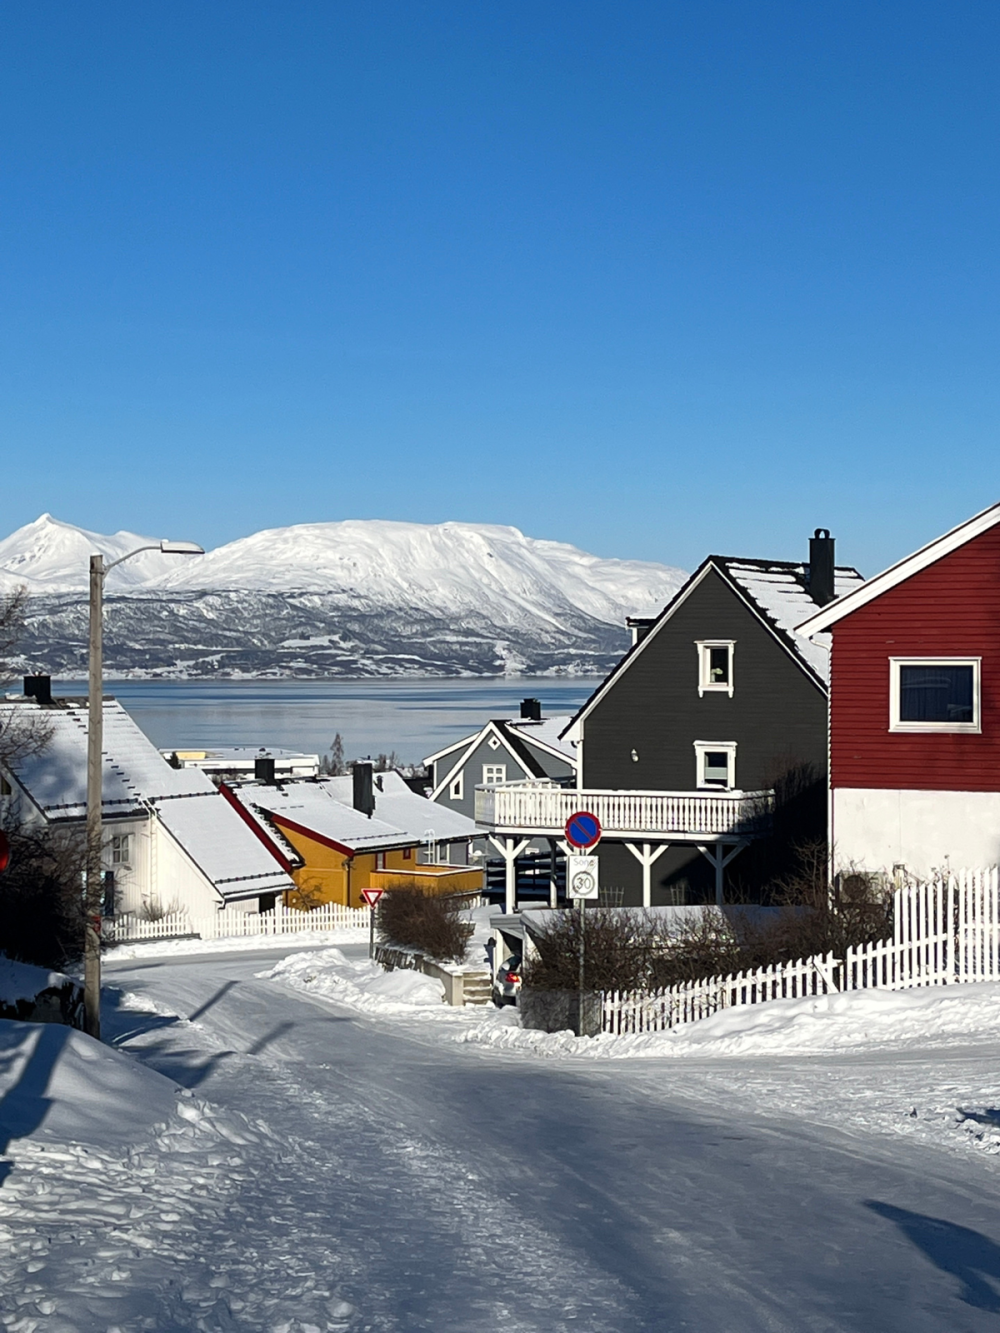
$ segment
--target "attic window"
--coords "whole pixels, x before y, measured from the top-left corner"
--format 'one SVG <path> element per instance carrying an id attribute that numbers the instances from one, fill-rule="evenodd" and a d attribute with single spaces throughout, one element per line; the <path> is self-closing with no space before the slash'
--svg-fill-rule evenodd
<path id="1" fill-rule="evenodd" d="M 980 733 L 980 658 L 890 658 L 890 709 L 889 730 L 895 732 Z"/>
<path id="2" fill-rule="evenodd" d="M 454 801 L 461 801 L 464 796 L 464 773 L 460 772 L 452 781 L 449 786 L 449 798 Z"/>
<path id="3" fill-rule="evenodd" d="M 696 785 L 700 788 L 727 790 L 735 788 L 736 782 L 735 769 L 737 742 L 715 742 L 695 741 L 694 745 L 696 762 Z"/>
<path id="4" fill-rule="evenodd" d="M 506 782 L 506 764 L 498 764 L 496 765 L 483 765 L 483 783 L 487 785 L 501 784 Z"/>
<path id="5" fill-rule="evenodd" d="M 724 692 L 733 697 L 734 657 L 735 641 L 727 640 L 712 640 L 710 641 L 696 641 L 699 668 L 698 685 L 699 697 L 708 692 Z"/>
<path id="6" fill-rule="evenodd" d="M 495 751 L 499 747 L 500 743 L 497 737 L 494 735 L 489 738 L 487 743 L 490 749 Z"/>

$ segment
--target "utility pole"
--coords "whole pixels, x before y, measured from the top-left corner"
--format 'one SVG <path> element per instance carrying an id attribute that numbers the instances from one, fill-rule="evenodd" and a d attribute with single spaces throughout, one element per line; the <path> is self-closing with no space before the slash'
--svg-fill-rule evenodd
<path id="1" fill-rule="evenodd" d="M 103 700 L 103 595 L 105 576 L 117 565 L 145 551 L 156 550 L 164 554 L 195 555 L 205 554 L 203 548 L 194 543 L 164 541 L 142 546 L 105 565 L 103 554 L 90 556 L 89 606 L 88 725 L 86 843 L 84 908 L 85 914 L 84 943 L 84 1019 L 86 1034 L 100 1040 L 101 938 L 103 883 L 102 860 Z"/>
<path id="2" fill-rule="evenodd" d="M 84 988 L 85 1032 L 96 1039 L 100 1039 L 101 947 L 100 930 L 102 903 L 102 798 L 103 704 L 103 588 L 106 573 L 103 555 L 97 554 L 90 557 L 87 793 Z"/>

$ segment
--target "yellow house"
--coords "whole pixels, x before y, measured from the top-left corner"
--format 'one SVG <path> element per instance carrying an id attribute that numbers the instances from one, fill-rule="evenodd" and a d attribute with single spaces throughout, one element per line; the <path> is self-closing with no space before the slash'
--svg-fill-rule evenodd
<path id="1" fill-rule="evenodd" d="M 468 842 L 478 834 L 474 822 L 411 791 L 397 773 L 378 774 L 372 815 L 353 808 L 350 778 L 322 778 L 271 783 L 255 781 L 224 788 L 224 792 L 290 873 L 298 891 L 286 895 L 289 906 L 310 907 L 333 901 L 353 907 L 363 906 L 362 890 L 371 887 L 411 887 L 433 892 L 481 892 L 483 871 L 467 864 Z"/>

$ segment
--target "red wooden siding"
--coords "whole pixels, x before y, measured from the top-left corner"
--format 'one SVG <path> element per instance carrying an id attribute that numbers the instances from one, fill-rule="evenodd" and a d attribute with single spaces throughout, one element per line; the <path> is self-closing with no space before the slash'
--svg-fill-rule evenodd
<path id="1" fill-rule="evenodd" d="M 986 791 L 1000 791 L 1000 525 L 979 536 L 833 626 L 831 689 L 831 780 L 833 787 Z M 982 734 L 910 734 L 889 732 L 889 657 L 927 655 L 982 657 Z"/>

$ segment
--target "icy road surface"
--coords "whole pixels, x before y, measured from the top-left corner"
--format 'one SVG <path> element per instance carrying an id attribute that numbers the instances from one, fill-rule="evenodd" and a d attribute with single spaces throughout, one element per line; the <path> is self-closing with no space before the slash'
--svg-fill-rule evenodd
<path id="1" fill-rule="evenodd" d="M 905 1333 L 1000 1329 L 1000 1156 L 937 1147 L 857 1111 L 867 1101 L 898 1106 L 901 1118 L 923 1084 L 984 1093 L 984 1078 L 996 1078 L 1000 1048 L 767 1059 L 548 1060 L 456 1041 L 444 1025 L 365 1016 L 257 976 L 271 961 L 243 955 L 125 962 L 109 969 L 108 982 L 137 998 L 106 1010 L 106 1034 L 145 1066 L 137 1093 L 162 1117 L 172 1115 L 164 1074 L 192 1092 L 151 1145 L 129 1147 L 137 1132 L 124 1116 L 119 1139 L 65 1146 L 66 1127 L 56 1117 L 50 1141 L 26 1123 L 10 1137 L 9 1172 L 0 1189 L 0 1311 L 14 1333 L 84 1333 L 374 1330 L 398 1333 L 636 1333 L 642 1331 Z"/>

